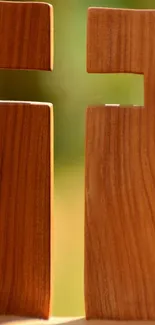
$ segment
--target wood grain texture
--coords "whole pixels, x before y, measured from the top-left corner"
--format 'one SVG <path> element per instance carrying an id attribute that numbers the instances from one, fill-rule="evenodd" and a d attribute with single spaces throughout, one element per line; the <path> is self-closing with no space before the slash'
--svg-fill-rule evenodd
<path id="1" fill-rule="evenodd" d="M 50 311 L 51 301 L 51 220 L 50 222 L 52 207 L 52 182 L 50 179 L 50 172 L 53 178 L 52 155 L 53 132 L 52 121 L 52 107 L 47 104 L 0 102 L 0 315 L 9 314 L 21 316 L 30 316 L 35 317 L 48 318 Z"/>
<path id="2" fill-rule="evenodd" d="M 0 2 L 0 44 L 2 44 L 0 54 L 0 68 L 9 69 L 19 69 L 42 70 L 52 70 L 53 66 L 53 7 L 50 5 L 45 3 L 29 2 Z"/>
<path id="3" fill-rule="evenodd" d="M 87 71 L 91 73 L 117 73 L 121 72 L 132 73 L 142 73 L 146 72 L 145 67 L 151 66 L 153 54 L 155 50 L 154 32 L 155 28 L 154 24 L 155 18 L 155 11 L 117 9 L 99 8 L 89 8 L 88 13 L 87 36 Z M 151 62 L 149 62 L 150 58 Z"/>
<path id="4" fill-rule="evenodd" d="M 145 85 L 145 107 L 129 107 L 111 106 L 89 107 L 87 112 L 86 133 L 86 184 L 85 195 L 86 201 L 85 224 L 85 302 L 87 319 L 96 318 L 122 320 L 155 320 L 155 203 L 155 94 L 155 37 L 155 11 L 116 10 L 99 8 L 89 9 L 88 20 L 88 44 L 87 67 L 89 72 L 125 72 L 144 73 Z"/>

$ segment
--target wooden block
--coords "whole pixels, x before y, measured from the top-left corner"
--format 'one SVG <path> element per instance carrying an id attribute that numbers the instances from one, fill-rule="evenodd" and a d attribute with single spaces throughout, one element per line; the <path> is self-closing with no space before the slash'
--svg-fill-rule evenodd
<path id="1" fill-rule="evenodd" d="M 52 152 L 53 137 L 52 114 L 52 109 L 51 105 L 38 103 L 6 102 L 0 102 L 0 315 L 9 314 L 21 316 L 28 316 L 44 318 L 48 318 L 50 312 L 51 294 L 51 224 L 50 216 L 52 207 L 52 180 L 50 180 L 50 173 L 53 180 L 53 169 Z"/>
<path id="2" fill-rule="evenodd" d="M 86 204 L 85 227 L 85 302 L 87 319 L 132 320 L 155 320 L 155 255 L 154 251 L 155 243 L 155 117 L 155 37 L 155 11 L 118 10 L 98 8 L 91 8 L 88 15 L 88 42 L 87 67 L 89 72 L 125 72 L 144 73 L 145 85 L 145 107 L 127 107 L 113 106 L 89 107 L 87 113 L 86 154 L 86 187 L 85 192 Z"/>
<path id="3" fill-rule="evenodd" d="M 155 245 L 155 185 L 154 181 L 155 169 L 155 153 L 153 149 L 155 138 L 153 132 L 145 122 L 146 115 L 143 108 L 125 107 L 105 107 L 89 107 L 87 115 L 86 172 L 86 237 L 85 246 L 86 252 L 85 273 L 86 314 L 88 318 L 121 319 L 155 319 L 155 311 L 154 307 L 155 297 L 155 283 L 154 279 L 155 261 L 154 249 Z"/>
<path id="4" fill-rule="evenodd" d="M 147 11 L 143 10 L 108 9 L 104 8 L 89 8 L 88 13 L 87 38 L 87 71 L 91 73 L 117 73 L 121 72 L 132 73 L 144 73 L 153 60 L 152 58 L 150 63 L 149 61 L 154 54 L 155 48 L 155 38 L 154 40 L 155 27 L 154 23 L 155 19 L 155 10 Z"/>
<path id="5" fill-rule="evenodd" d="M 0 54 L 0 68 L 7 69 L 22 69 L 45 70 L 52 70 L 53 66 L 53 7 L 50 5 L 45 3 L 25 2 L 0 2 L 0 44 L 2 44 Z"/>

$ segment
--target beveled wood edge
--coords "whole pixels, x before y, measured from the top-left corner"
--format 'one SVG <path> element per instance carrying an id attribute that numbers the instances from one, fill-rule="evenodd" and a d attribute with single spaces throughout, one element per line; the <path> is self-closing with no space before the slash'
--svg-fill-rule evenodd
<path id="1" fill-rule="evenodd" d="M 68 325 L 118 325 L 118 323 L 121 323 L 121 325 L 147 325 L 151 323 L 151 324 L 155 325 L 155 321 L 116 321 L 96 320 L 89 320 L 87 321 L 84 317 L 72 318 L 61 318 L 53 317 L 46 321 L 47 320 L 41 320 L 29 318 L 25 318 L 12 316 L 0 316 L 0 324 L 7 325 L 47 325 L 62 325 L 68 323 Z"/>
<path id="2" fill-rule="evenodd" d="M 8 105 L 8 104 L 12 105 L 13 104 L 32 105 L 46 106 L 53 107 L 53 104 L 49 102 L 32 101 L 27 101 L 11 100 L 0 100 L 0 105 L 3 104 Z"/>
<path id="3" fill-rule="evenodd" d="M 0 316 L 0 324 L 7 325 L 44 325 L 60 325 L 64 324 L 69 323 L 69 325 L 76 325 L 73 323 L 77 322 L 77 325 L 84 325 L 85 319 L 83 318 L 67 318 L 52 317 L 48 320 L 44 320 L 28 318 L 24 317 L 8 316 Z"/>
<path id="4" fill-rule="evenodd" d="M 39 4 L 47 5 L 49 7 L 53 7 L 52 4 L 49 3 L 44 1 L 38 1 L 34 2 L 33 0 L 29 0 L 31 1 L 24 2 L 24 4 L 28 3 L 29 4 L 37 4 L 41 5 Z M 7 3 L 11 4 L 9 3 L 13 3 L 17 4 L 22 3 L 23 5 L 23 2 L 22 0 L 18 0 L 14 1 L 15 0 L 11 0 L 7 1 L 8 2 Z M 6 3 L 7 2 L 5 0 L 0 0 L 0 5 L 2 3 Z"/>
<path id="5" fill-rule="evenodd" d="M 106 6 L 108 7 L 105 7 L 101 6 L 97 7 L 93 6 L 89 6 L 87 10 L 87 12 L 95 10 L 99 11 L 102 10 L 106 11 L 107 10 L 116 11 L 120 12 L 121 11 L 132 12 L 130 13 L 135 12 L 155 12 L 155 9 L 141 9 L 125 8 L 120 8 L 114 7 L 114 8 Z"/>

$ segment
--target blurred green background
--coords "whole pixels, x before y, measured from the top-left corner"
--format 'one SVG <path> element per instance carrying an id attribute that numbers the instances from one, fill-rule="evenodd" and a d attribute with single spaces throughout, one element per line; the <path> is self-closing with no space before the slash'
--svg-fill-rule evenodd
<path id="1" fill-rule="evenodd" d="M 54 0 L 53 1 L 55 20 L 55 49 L 54 72 L 6 71 L 0 71 L 0 99 L 47 101 L 54 103 L 55 133 L 55 178 L 54 211 L 54 296 L 53 313 L 57 316 L 75 316 L 84 315 L 83 271 L 84 259 L 84 151 L 85 117 L 86 107 L 90 104 L 118 103 L 123 104 L 132 104 L 143 105 L 143 77 L 130 75 L 90 75 L 86 73 L 86 30 L 87 8 L 93 6 L 135 8 L 155 8 L 155 1 L 146 0 Z"/>

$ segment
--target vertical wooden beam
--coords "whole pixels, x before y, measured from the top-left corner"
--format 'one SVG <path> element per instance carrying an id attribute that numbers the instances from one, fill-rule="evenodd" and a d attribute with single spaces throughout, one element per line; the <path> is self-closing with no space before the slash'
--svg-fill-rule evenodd
<path id="1" fill-rule="evenodd" d="M 155 199 L 155 118 L 155 41 L 154 37 L 155 31 L 155 11 L 143 11 L 95 8 L 90 8 L 88 16 L 87 70 L 93 73 L 118 72 L 144 73 L 145 82 L 145 107 L 127 107 L 113 106 L 89 107 L 87 111 L 86 134 L 86 182 L 85 195 L 86 203 L 85 226 L 85 302 L 87 319 L 96 318 L 100 319 L 131 320 L 155 320 L 155 271 Z"/>
<path id="2" fill-rule="evenodd" d="M 50 216 L 52 207 L 50 203 L 51 189 L 50 173 L 52 172 L 53 164 L 50 158 L 50 144 L 53 140 L 51 129 L 52 129 L 52 106 L 44 104 L 1 102 L 0 105 L 0 313 L 48 318 L 50 307 L 51 290 L 50 286 L 51 282 L 51 262 L 50 258 L 51 248 L 51 225 Z"/>
<path id="3" fill-rule="evenodd" d="M 47 104 L 24 102 L 0 102 L 0 314 L 11 314 L 19 316 L 28 316 L 44 318 L 48 318 L 51 310 L 51 297 L 52 293 L 51 280 L 51 217 L 53 206 L 53 135 L 53 110 L 51 104 Z M 1 46 L 0 57 L 0 68 L 9 69 L 26 69 L 49 70 L 53 69 L 53 7 L 44 3 L 0 2 L 0 42 Z"/>

